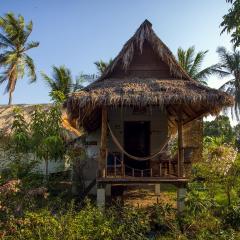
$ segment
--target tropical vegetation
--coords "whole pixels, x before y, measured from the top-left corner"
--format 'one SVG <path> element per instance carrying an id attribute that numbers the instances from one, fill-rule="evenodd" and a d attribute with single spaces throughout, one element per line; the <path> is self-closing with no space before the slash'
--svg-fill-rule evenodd
<path id="1" fill-rule="evenodd" d="M 218 67 L 218 65 L 216 64 L 202 69 L 202 66 L 204 62 L 204 60 L 208 51 L 200 51 L 196 53 L 195 51 L 195 47 L 193 46 L 186 49 L 188 50 L 183 50 L 182 48 L 178 48 L 177 53 L 177 59 L 180 65 L 188 74 L 191 78 L 198 81 L 203 84 L 207 84 L 206 80 L 211 74 L 215 73 Z"/>
<path id="2" fill-rule="evenodd" d="M 5 151 L 7 151 L 12 160 L 9 164 L 8 172 L 3 172 L 0 179 L 0 231 L 2 239 L 105 239 L 160 239 L 203 239 L 240 239 L 240 212 L 239 205 L 240 183 L 240 159 L 238 151 L 238 135 L 236 130 L 238 126 L 232 128 L 227 117 L 221 116 L 214 120 L 204 124 L 204 142 L 203 161 L 194 165 L 192 178 L 188 186 L 188 193 L 186 199 L 186 210 L 179 215 L 175 207 L 165 202 L 160 202 L 148 207 L 137 208 L 129 205 L 121 206 L 118 202 L 106 207 L 105 212 L 97 208 L 91 199 L 82 200 L 71 194 L 71 190 L 57 190 L 57 181 L 51 177 L 46 184 L 44 176 L 40 172 L 33 171 L 37 163 L 31 158 L 23 158 L 23 153 L 30 152 L 38 155 L 37 151 L 31 149 L 45 148 L 40 141 L 32 141 L 41 125 L 44 129 L 48 122 L 40 122 L 33 120 L 36 126 L 25 131 L 26 125 L 22 118 L 21 111 L 17 109 L 14 124 L 14 132 L 10 139 L 1 139 L 6 145 Z M 56 121 L 51 126 L 59 129 L 60 123 Z M 69 155 L 71 162 L 73 155 Z M 66 150 L 63 154 L 68 154 Z"/>
<path id="3" fill-rule="evenodd" d="M 13 103 L 12 102 L 12 96 L 16 86 L 17 80 L 22 78 L 27 74 L 30 80 L 30 83 L 36 81 L 36 77 L 35 66 L 32 58 L 28 55 L 28 51 L 39 46 L 39 42 L 28 41 L 33 29 L 33 25 L 32 21 L 25 23 L 24 17 L 20 15 L 16 17 L 13 13 L 8 13 L 0 18 L 0 49 L 4 50 L 0 54 L 0 67 L 4 70 L 0 75 L 0 84 L 7 82 L 6 90 L 9 94 L 9 104 Z"/>
<path id="4" fill-rule="evenodd" d="M 62 184 L 66 183 L 69 176 L 55 176 L 49 172 L 48 165 L 50 160 L 68 160 L 75 170 L 84 167 L 85 150 L 82 145 L 74 146 L 75 142 L 66 143 L 62 126 L 61 112 L 62 102 L 67 98 L 68 94 L 83 87 L 84 77 L 80 76 L 74 83 L 70 70 L 64 66 L 53 66 L 52 77 L 42 72 L 43 78 L 49 88 L 53 104 L 46 107 L 36 106 L 27 122 L 21 108 L 15 108 L 11 135 L 7 136 L 0 134 L 1 149 L 7 157 L 4 170 L 0 176 L 0 239 L 24 240 L 31 239 L 54 240 L 63 239 L 102 240 L 143 239 L 167 240 L 176 239 L 183 240 L 240 239 L 240 123 L 233 127 L 228 117 L 220 115 L 211 121 L 205 121 L 203 125 L 203 158 L 201 162 L 193 164 L 191 180 L 188 185 L 185 210 L 181 213 L 177 212 L 176 207 L 163 201 L 148 207 L 135 207 L 112 202 L 111 206 L 106 206 L 105 210 L 97 208 L 93 198 L 84 198 L 84 188 L 81 188 L 81 176 L 73 180 L 79 189 L 76 196 L 70 187 L 62 188 Z M 220 62 L 202 69 L 207 51 L 195 52 L 195 48 L 191 47 L 186 50 L 179 48 L 177 54 L 177 60 L 190 77 L 206 85 L 209 76 L 216 73 L 223 77 L 232 77 L 219 88 L 233 95 L 236 103 L 232 111 L 239 121 L 240 87 L 240 54 L 237 48 L 240 43 L 239 0 L 227 0 L 232 6 L 223 18 L 222 32 L 230 32 L 235 49 L 229 53 L 223 46 L 217 49 Z M 0 19 L 0 67 L 5 70 L 0 74 L 0 83 L 7 82 L 6 90 L 9 94 L 9 104 L 12 104 L 12 96 L 18 79 L 23 78 L 26 70 L 31 81 L 36 81 L 36 76 L 34 63 L 27 50 L 38 47 L 39 43 L 29 41 L 33 26 L 32 22 L 26 23 L 23 17 L 9 13 Z M 95 63 L 99 75 L 103 74 L 110 62 L 99 61 Z M 45 162 L 45 172 L 37 171 L 41 162 Z M 163 190 L 171 199 L 170 189 Z"/>
<path id="5" fill-rule="evenodd" d="M 228 13 L 223 16 L 223 21 L 222 21 L 220 26 L 222 27 L 222 33 L 226 32 L 231 34 L 231 41 L 234 45 L 235 48 L 239 46 L 240 46 L 240 17 L 239 19 L 240 11 L 240 1 L 238 0 L 227 0 L 225 1 L 231 4 L 230 10 L 229 8 Z"/>
<path id="6" fill-rule="evenodd" d="M 220 61 L 218 65 L 221 70 L 219 73 L 220 77 L 230 77 L 230 80 L 229 80 L 223 84 L 220 88 L 220 90 L 223 90 L 230 94 L 234 96 L 235 102 L 235 104 L 231 111 L 232 115 L 232 116 L 236 116 L 237 120 L 239 120 L 240 100 L 240 51 L 239 51 L 235 49 L 234 48 L 232 52 L 227 51 L 225 47 L 218 47 L 217 52 L 219 56 Z"/>
<path id="7" fill-rule="evenodd" d="M 106 61 L 101 60 L 94 62 L 94 63 L 97 68 L 99 76 L 100 75 L 102 75 L 106 68 L 111 64 L 113 60 L 111 59 L 110 58 L 109 62 L 104 62 Z"/>
<path id="8" fill-rule="evenodd" d="M 52 100 L 56 100 L 60 102 L 64 101 L 70 93 L 78 90 L 82 88 L 85 81 L 86 82 L 87 82 L 83 75 L 79 75 L 74 82 L 70 69 L 63 65 L 58 67 L 53 65 L 52 70 L 52 77 L 49 76 L 43 72 L 41 74 L 43 78 L 50 90 L 49 94 L 52 99 Z"/>

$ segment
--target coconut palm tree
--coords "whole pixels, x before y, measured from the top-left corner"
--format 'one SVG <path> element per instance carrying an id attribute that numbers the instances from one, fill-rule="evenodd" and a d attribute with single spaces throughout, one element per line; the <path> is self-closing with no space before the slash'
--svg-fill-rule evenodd
<path id="1" fill-rule="evenodd" d="M 106 68 L 111 64 L 113 60 L 111 59 L 110 58 L 109 62 L 105 62 L 102 60 L 100 60 L 93 63 L 96 65 L 96 66 L 99 74 L 102 75 Z"/>
<path id="2" fill-rule="evenodd" d="M 218 47 L 217 52 L 219 56 L 220 60 L 219 67 L 220 65 L 221 71 L 219 71 L 219 75 L 222 77 L 227 77 L 225 76 L 233 77 L 221 86 L 220 89 L 221 90 L 225 91 L 235 97 L 235 104 L 231 110 L 232 117 L 236 116 L 235 117 L 239 120 L 240 100 L 240 51 L 239 51 L 235 49 L 234 48 L 232 52 L 227 51 L 225 47 Z"/>
<path id="3" fill-rule="evenodd" d="M 178 48 L 177 55 L 177 59 L 182 68 L 186 71 L 191 78 L 205 85 L 207 85 L 207 78 L 212 74 L 218 69 L 218 65 L 216 64 L 202 69 L 202 65 L 205 57 L 208 51 L 202 51 L 195 53 L 195 47 L 193 46 L 184 51 L 182 48 Z M 203 131 L 203 118 L 200 118 L 202 119 L 192 122 L 192 128 L 198 129 L 200 133 L 201 132 Z M 185 133 L 185 138 L 188 139 L 188 134 L 191 134 L 191 130 L 189 133 Z"/>
<path id="4" fill-rule="evenodd" d="M 73 83 L 71 72 L 68 68 L 62 65 L 63 66 L 56 67 L 58 66 L 53 66 L 52 69 L 52 77 L 50 77 L 46 74 L 42 72 L 41 73 L 42 76 L 45 81 L 50 89 L 50 95 L 53 99 L 56 93 L 62 93 L 64 98 L 66 98 L 71 91 L 71 90 Z"/>
<path id="5" fill-rule="evenodd" d="M 2 50 L 0 53 L 0 67 L 2 67 L 3 71 L 0 75 L 0 84 L 1 84 L 7 81 L 6 92 L 10 93 L 9 94 L 9 100 L 8 104 L 12 104 L 12 96 L 15 89 L 16 83 L 18 79 L 22 79 L 27 71 L 31 83 L 35 81 L 36 77 L 35 68 L 33 60 L 27 53 L 30 49 L 35 48 L 39 46 L 39 42 L 28 42 L 28 39 L 32 31 L 33 27 L 32 20 L 27 24 L 24 20 L 23 16 L 19 15 L 17 18 L 13 13 L 8 13 L 0 18 L 0 50 Z"/>
<path id="6" fill-rule="evenodd" d="M 240 26 L 240 17 L 239 19 L 240 13 L 240 1 L 238 0 L 226 0 L 226 2 L 231 3 L 231 6 L 229 10 L 228 9 L 228 13 L 223 16 L 223 20 L 220 25 L 222 28 L 221 34 L 225 32 L 226 32 L 229 34 L 231 34 L 231 42 L 233 43 L 234 47 L 235 48 L 240 46 L 240 30 L 239 32 Z"/>
<path id="7" fill-rule="evenodd" d="M 52 70 L 52 77 L 50 77 L 46 74 L 43 72 L 40 73 L 50 89 L 50 96 L 51 96 L 53 100 L 62 101 L 66 99 L 71 92 L 79 91 L 83 88 L 85 83 L 89 82 L 88 75 L 81 74 L 76 77 L 74 82 L 70 69 L 63 65 L 58 67 L 53 65 Z"/>
<path id="8" fill-rule="evenodd" d="M 191 78 L 198 81 L 203 84 L 207 85 L 206 81 L 209 76 L 214 73 L 215 73 L 218 68 L 218 65 L 216 64 L 203 69 L 201 69 L 204 59 L 208 51 L 202 51 L 195 53 L 195 47 L 193 46 L 184 51 L 182 48 L 178 48 L 177 53 L 177 59 L 182 68 L 186 71 Z"/>

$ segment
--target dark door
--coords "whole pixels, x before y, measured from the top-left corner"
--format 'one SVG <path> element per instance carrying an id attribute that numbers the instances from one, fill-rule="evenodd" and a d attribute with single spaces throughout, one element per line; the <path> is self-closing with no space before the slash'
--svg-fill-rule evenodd
<path id="1" fill-rule="evenodd" d="M 142 121 L 132 121 L 130 122 L 125 122 L 124 125 L 124 147 L 126 151 L 130 154 L 134 156 L 140 157 L 144 157 L 149 156 L 150 152 L 150 122 Z M 149 168 L 149 161 L 140 161 L 134 160 L 125 155 L 124 157 L 124 161 L 127 166 L 138 169 L 145 169 Z M 126 171 L 128 170 L 126 167 Z"/>

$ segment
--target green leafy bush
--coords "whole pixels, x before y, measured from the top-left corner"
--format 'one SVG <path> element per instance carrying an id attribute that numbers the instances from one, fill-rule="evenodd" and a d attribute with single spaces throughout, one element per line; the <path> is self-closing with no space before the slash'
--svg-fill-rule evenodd
<path id="1" fill-rule="evenodd" d="M 138 210 L 127 207 L 117 211 L 113 208 L 109 209 L 104 212 L 95 207 L 89 203 L 79 211 L 74 210 L 72 205 L 67 211 L 56 214 L 51 213 L 51 211 L 44 209 L 34 212 L 27 212 L 23 218 L 10 218 L 5 227 L 4 233 L 6 239 L 22 239 L 26 240 L 35 239 L 57 239 L 67 240 L 71 239 L 90 240 L 109 240 L 114 239 L 118 240 L 127 239 L 137 239 L 141 240 L 146 239 L 145 235 L 149 229 L 148 217 L 146 217 L 146 212 L 139 209 Z"/>

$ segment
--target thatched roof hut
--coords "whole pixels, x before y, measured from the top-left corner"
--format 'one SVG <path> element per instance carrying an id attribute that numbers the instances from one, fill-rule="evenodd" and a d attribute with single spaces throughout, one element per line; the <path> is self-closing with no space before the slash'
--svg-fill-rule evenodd
<path id="1" fill-rule="evenodd" d="M 29 123 L 31 119 L 31 116 L 37 107 L 41 107 L 42 109 L 47 111 L 51 108 L 52 104 L 40 104 L 36 105 L 32 104 L 20 104 L 16 105 L 1 105 L 0 108 L 0 132 L 2 136 L 6 136 L 12 133 L 12 126 L 14 119 L 15 112 L 13 111 L 17 108 L 21 108 L 24 118 L 27 123 Z M 72 128 L 72 124 L 69 123 L 68 118 L 64 110 L 62 110 L 62 130 L 63 136 L 66 140 L 67 141 L 71 141 L 76 138 L 77 138 L 83 134 L 79 131 L 73 127 Z"/>
<path id="2" fill-rule="evenodd" d="M 182 113 L 182 118 L 185 124 L 199 117 L 209 114 L 218 114 L 223 107 L 227 107 L 233 105 L 233 98 L 227 94 L 218 90 L 205 86 L 190 78 L 186 72 L 182 69 L 169 49 L 158 37 L 153 30 L 150 22 L 146 19 L 141 25 L 133 36 L 126 43 L 123 48 L 99 79 L 86 87 L 80 91 L 71 94 L 67 101 L 67 106 L 68 112 L 72 120 L 76 119 L 89 130 L 92 130 L 97 121 L 102 106 L 114 107 L 119 106 L 132 106 L 137 107 L 158 106 L 167 110 L 170 122 L 174 123 L 180 108 Z"/>

